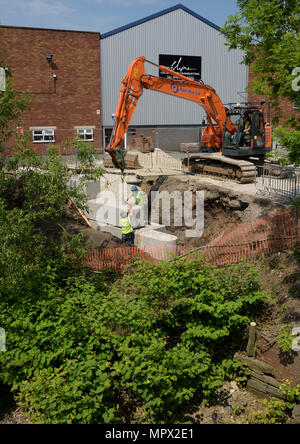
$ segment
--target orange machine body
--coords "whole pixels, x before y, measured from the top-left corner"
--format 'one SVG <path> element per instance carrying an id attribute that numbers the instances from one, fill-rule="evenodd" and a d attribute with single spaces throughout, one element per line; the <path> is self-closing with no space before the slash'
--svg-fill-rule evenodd
<path id="1" fill-rule="evenodd" d="M 237 126 L 233 124 L 230 118 L 226 113 L 226 109 L 217 93 L 211 86 L 200 83 L 173 71 L 164 66 L 147 61 L 145 57 L 138 57 L 132 61 L 123 80 L 117 108 L 114 117 L 114 126 L 111 139 L 106 151 L 111 155 L 114 165 L 119 168 L 124 169 L 124 159 L 122 149 L 122 143 L 136 107 L 144 89 L 155 91 L 194 102 L 201 106 L 205 111 L 208 125 L 203 132 L 202 136 L 201 145 L 204 149 L 212 149 L 216 151 L 222 152 L 222 143 L 225 132 L 232 136 L 237 130 Z M 145 62 L 158 66 L 160 70 L 172 75 L 174 78 L 168 78 L 151 75 L 145 73 Z"/>

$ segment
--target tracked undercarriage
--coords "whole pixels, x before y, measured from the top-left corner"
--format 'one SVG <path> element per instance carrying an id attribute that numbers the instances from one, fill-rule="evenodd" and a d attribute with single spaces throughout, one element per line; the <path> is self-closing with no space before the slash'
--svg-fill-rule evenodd
<path id="1" fill-rule="evenodd" d="M 183 168 L 185 172 L 200 174 L 207 174 L 227 178 L 232 180 L 236 180 L 241 183 L 252 183 L 255 181 L 256 171 L 256 167 L 252 162 L 239 159 L 234 159 L 218 153 L 213 154 L 195 154 L 183 159 Z"/>

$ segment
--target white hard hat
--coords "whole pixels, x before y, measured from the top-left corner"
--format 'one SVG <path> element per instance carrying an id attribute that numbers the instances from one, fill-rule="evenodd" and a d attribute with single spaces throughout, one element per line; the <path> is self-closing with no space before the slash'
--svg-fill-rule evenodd
<path id="1" fill-rule="evenodd" d="M 123 218 L 127 216 L 128 213 L 129 212 L 123 209 L 120 211 L 120 216 Z"/>

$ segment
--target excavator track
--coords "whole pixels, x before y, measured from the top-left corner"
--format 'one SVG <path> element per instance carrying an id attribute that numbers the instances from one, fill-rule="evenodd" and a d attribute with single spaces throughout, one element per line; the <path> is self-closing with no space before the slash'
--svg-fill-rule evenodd
<path id="1" fill-rule="evenodd" d="M 205 174 L 222 177 L 237 181 L 240 183 L 252 183 L 255 181 L 256 173 L 256 167 L 252 162 L 225 156 L 219 153 L 211 153 L 209 154 L 201 153 L 188 156 L 183 159 L 183 168 L 185 172 L 197 174 Z"/>

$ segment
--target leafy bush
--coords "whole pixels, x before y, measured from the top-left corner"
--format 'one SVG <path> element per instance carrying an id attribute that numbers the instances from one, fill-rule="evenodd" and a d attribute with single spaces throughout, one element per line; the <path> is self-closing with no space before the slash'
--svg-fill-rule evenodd
<path id="1" fill-rule="evenodd" d="M 133 401 L 132 415 L 137 407 L 143 408 L 145 422 L 161 422 L 174 421 L 180 408 L 196 397 L 211 398 L 226 378 L 231 378 L 241 367 L 230 357 L 239 346 L 251 317 L 266 299 L 255 279 L 253 271 L 247 266 L 221 269 L 195 261 L 191 263 L 160 264 L 153 266 L 137 265 L 114 284 L 83 269 L 68 270 L 49 265 L 36 286 L 8 301 L 2 294 L 0 305 L 0 324 L 7 330 L 7 353 L 1 355 L 2 381 L 15 385 L 19 401 L 34 422 L 53 423 L 86 423 L 125 422 L 124 394 Z"/>
<path id="2" fill-rule="evenodd" d="M 264 400 L 265 407 L 266 405 L 265 413 L 253 412 L 254 419 L 254 423 L 259 424 L 283 424 L 286 419 L 286 405 L 284 401 L 274 398 L 269 399 L 271 400 Z"/>
<path id="3" fill-rule="evenodd" d="M 292 343 L 294 338 L 292 334 L 292 328 L 290 324 L 286 325 L 281 326 L 278 338 L 278 346 L 281 352 L 286 353 L 290 353 L 292 350 Z"/>
<path id="4" fill-rule="evenodd" d="M 300 132 L 299 125 L 293 129 L 285 128 L 281 126 L 276 128 L 275 132 L 275 136 L 277 137 L 279 141 L 281 146 L 285 147 L 288 151 L 288 159 L 290 163 L 295 164 L 295 166 L 300 166 Z"/>
<path id="5" fill-rule="evenodd" d="M 70 237 L 64 228 L 64 209 L 70 194 L 81 204 L 80 189 L 68 190 L 66 172 L 55 151 L 51 151 L 46 165 L 24 144 L 19 155 L 0 169 L 0 325 L 6 332 L 6 352 L 0 354 L 1 381 L 14 387 L 19 403 L 35 423 L 119 423 L 131 421 L 142 411 L 142 422 L 176 422 L 179 414 L 187 403 L 198 398 L 207 399 L 212 398 L 225 379 L 241 373 L 241 366 L 231 358 L 237 349 L 244 346 L 249 322 L 261 312 L 262 304 L 269 299 L 261 290 L 254 271 L 246 265 L 217 268 L 199 261 L 151 264 L 137 263 L 117 278 L 110 269 L 106 274 L 95 274 L 81 265 L 84 250 L 77 236 Z M 60 229 L 60 236 L 49 235 L 49 228 Z"/>

